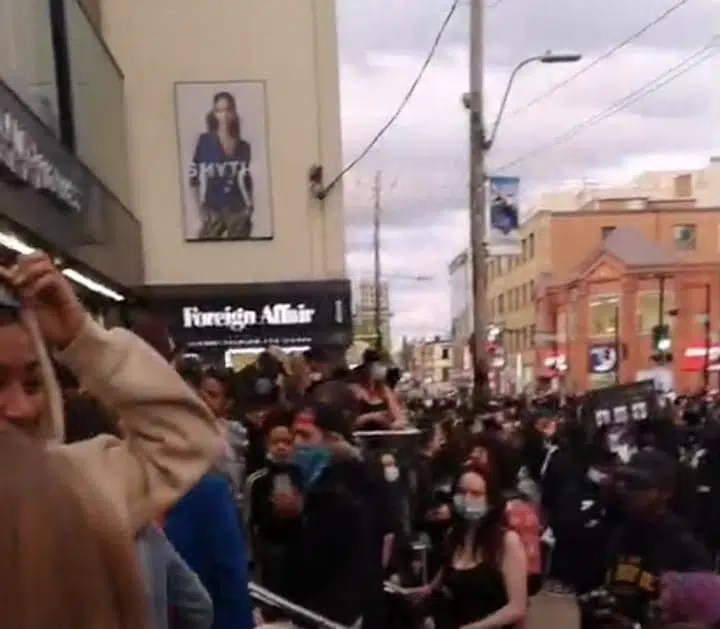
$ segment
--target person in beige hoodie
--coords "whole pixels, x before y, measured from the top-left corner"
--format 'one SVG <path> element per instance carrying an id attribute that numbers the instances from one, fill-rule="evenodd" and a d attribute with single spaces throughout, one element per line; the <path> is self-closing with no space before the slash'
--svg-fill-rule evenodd
<path id="1" fill-rule="evenodd" d="M 106 330 L 92 319 L 83 307 L 70 283 L 46 255 L 38 253 L 20 257 L 11 268 L 0 267 L 0 282 L 17 302 L 0 304 L 0 431 L 6 422 L 39 439 L 80 469 L 83 475 L 113 506 L 125 524 L 135 530 L 159 518 L 201 478 L 222 450 L 219 428 L 208 408 L 161 356 L 132 333 L 123 329 Z M 104 436 L 69 445 L 63 444 L 62 400 L 48 353 L 76 375 L 84 388 L 122 421 L 126 439 Z"/>

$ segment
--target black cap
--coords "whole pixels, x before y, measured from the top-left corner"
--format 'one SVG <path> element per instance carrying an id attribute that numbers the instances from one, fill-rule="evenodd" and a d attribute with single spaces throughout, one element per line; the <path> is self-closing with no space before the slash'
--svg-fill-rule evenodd
<path id="1" fill-rule="evenodd" d="M 629 489 L 641 490 L 658 489 L 672 490 L 675 486 L 676 476 L 676 468 L 675 461 L 662 451 L 652 448 L 646 448 L 634 454 L 628 463 L 618 469 L 618 479 Z"/>

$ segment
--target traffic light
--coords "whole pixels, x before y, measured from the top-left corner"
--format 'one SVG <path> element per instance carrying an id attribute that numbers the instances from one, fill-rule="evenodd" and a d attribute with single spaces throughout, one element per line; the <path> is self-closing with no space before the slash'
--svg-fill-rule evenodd
<path id="1" fill-rule="evenodd" d="M 652 358 L 658 362 L 667 362 L 672 361 L 672 343 L 669 325 L 662 324 L 664 325 L 655 325 L 652 329 Z"/>

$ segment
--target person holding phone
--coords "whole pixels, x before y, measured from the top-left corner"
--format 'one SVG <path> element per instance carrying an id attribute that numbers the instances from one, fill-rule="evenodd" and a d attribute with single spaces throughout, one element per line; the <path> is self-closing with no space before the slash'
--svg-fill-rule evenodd
<path id="1" fill-rule="evenodd" d="M 292 415 L 284 410 L 269 414 L 265 423 L 265 439 L 267 454 L 265 466 L 251 475 L 247 481 L 245 509 L 246 528 L 249 534 L 256 579 L 272 591 L 281 595 L 287 591 L 285 566 L 292 549 L 297 543 L 300 536 L 303 486 L 301 470 L 292 464 L 293 446 L 293 437 L 290 430 Z"/>

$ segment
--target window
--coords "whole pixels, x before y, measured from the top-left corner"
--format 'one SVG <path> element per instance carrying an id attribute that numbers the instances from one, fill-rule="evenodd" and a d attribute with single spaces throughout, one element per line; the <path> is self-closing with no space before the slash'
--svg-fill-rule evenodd
<path id="1" fill-rule="evenodd" d="M 526 349 L 527 345 L 527 329 L 523 327 L 520 331 L 520 348 L 519 348 L 521 351 Z"/>
<path id="2" fill-rule="evenodd" d="M 534 301 L 535 297 L 535 284 L 534 280 L 530 280 L 529 285 L 530 299 Z"/>
<path id="3" fill-rule="evenodd" d="M 49 3 L 33 0 L 14 1 L 10 0 L 0 0 L 0 76 L 19 97 L 45 124 L 54 133 L 59 135 L 59 117 L 57 91 L 55 80 L 55 58 L 52 45 L 52 30 Z"/>
<path id="4" fill-rule="evenodd" d="M 565 311 L 557 311 L 555 326 L 556 326 L 555 333 L 556 337 L 559 342 L 563 343 L 567 341 L 567 316 Z"/>
<path id="5" fill-rule="evenodd" d="M 601 228 L 602 237 L 603 241 L 605 239 L 611 234 L 615 231 L 616 227 L 614 226 L 604 226 L 602 227 Z"/>
<path id="6" fill-rule="evenodd" d="M 528 255 L 529 259 L 533 259 L 535 254 L 535 247 L 534 234 L 530 234 L 527 239 L 527 243 Z"/>
<path id="7" fill-rule="evenodd" d="M 536 346 L 535 345 L 536 327 L 535 325 L 531 325 L 529 329 L 530 330 L 529 335 L 529 343 L 531 348 Z"/>
<path id="8" fill-rule="evenodd" d="M 441 360 L 448 360 L 449 358 L 449 348 L 442 348 L 441 356 Z"/>
<path id="9" fill-rule="evenodd" d="M 694 250 L 696 247 L 696 225 L 692 224 L 681 224 L 673 226 L 673 233 L 675 248 L 681 250 Z"/>
<path id="10" fill-rule="evenodd" d="M 526 307 L 528 300 L 528 288 L 527 284 L 523 284 L 522 287 L 522 305 Z"/>
<path id="11" fill-rule="evenodd" d="M 450 382 L 450 369 L 448 368 L 442 368 L 441 375 L 442 382 L 445 383 Z"/>
<path id="12" fill-rule="evenodd" d="M 505 295 L 501 294 L 497 296 L 497 314 L 499 315 L 503 315 L 504 313 L 504 296 Z"/>
<path id="13" fill-rule="evenodd" d="M 577 308 L 575 303 L 571 302 L 567 304 L 567 325 L 566 332 L 567 340 L 570 341 L 575 340 L 575 336 L 577 331 Z"/>
<path id="14" fill-rule="evenodd" d="M 620 297 L 614 295 L 597 298 L 589 304 L 589 337 L 610 337 L 616 335 L 616 329 L 619 319 Z"/>
<path id="15" fill-rule="evenodd" d="M 526 239 L 522 239 L 521 244 L 521 262 L 525 262 L 527 258 L 527 243 Z"/>
<path id="16" fill-rule="evenodd" d="M 653 327 L 659 323 L 660 303 L 660 296 L 658 291 L 645 291 L 639 293 L 637 297 L 636 308 L 636 330 L 638 334 L 650 334 Z M 673 318 L 667 315 L 668 311 L 673 309 L 674 305 L 674 294 L 666 290 L 665 292 L 663 308 L 665 312 L 663 319 L 665 324 L 671 325 Z"/>

